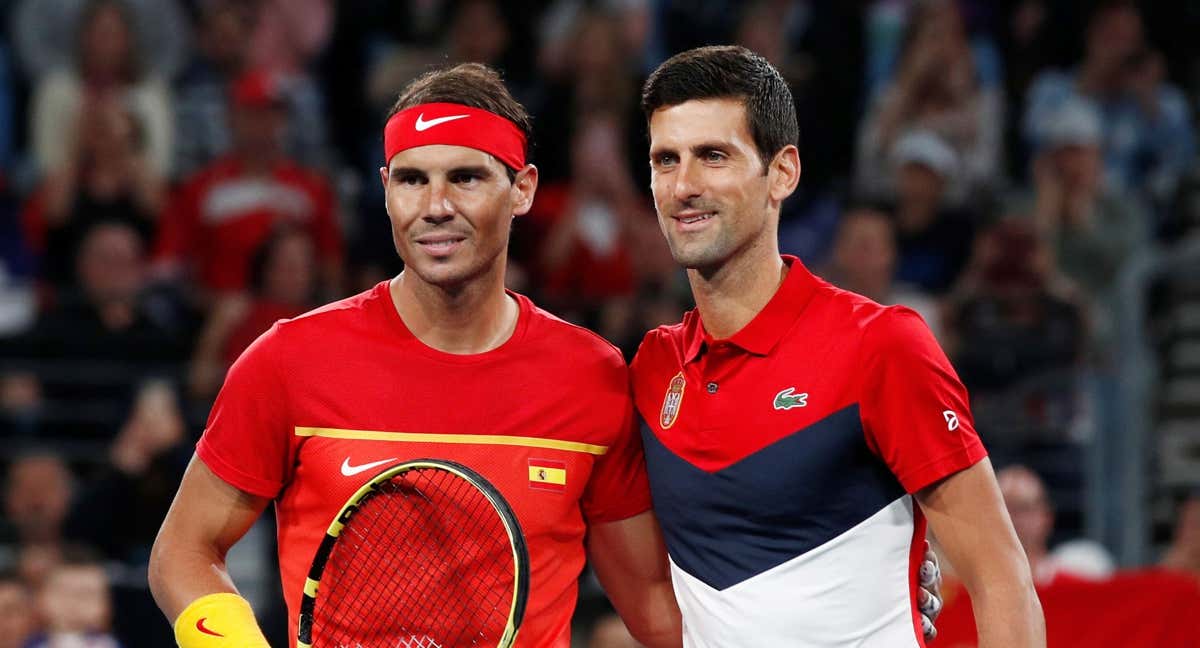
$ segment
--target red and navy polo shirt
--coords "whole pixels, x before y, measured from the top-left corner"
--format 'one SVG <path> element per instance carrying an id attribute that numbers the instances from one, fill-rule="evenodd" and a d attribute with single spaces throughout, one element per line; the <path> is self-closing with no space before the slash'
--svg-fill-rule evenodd
<path id="1" fill-rule="evenodd" d="M 675 591 L 683 612 L 686 646 L 854 646 L 892 648 L 923 645 L 915 592 L 926 524 L 911 494 L 983 459 L 987 455 L 973 427 L 966 390 L 920 316 L 905 307 L 881 305 L 815 278 L 795 257 L 783 256 L 790 270 L 774 296 L 755 318 L 729 339 L 716 340 L 706 333 L 698 311 L 688 312 L 681 323 L 648 332 L 632 364 L 633 392 L 640 415 L 653 500 L 670 553 Z"/>

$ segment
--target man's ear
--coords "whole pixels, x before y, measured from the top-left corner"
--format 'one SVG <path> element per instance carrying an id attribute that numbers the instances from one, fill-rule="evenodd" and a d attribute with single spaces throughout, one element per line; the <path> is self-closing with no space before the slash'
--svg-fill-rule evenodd
<path id="1" fill-rule="evenodd" d="M 389 207 L 386 198 L 389 176 L 389 166 L 382 166 L 379 170 L 382 187 L 385 195 L 385 212 Z"/>
<path id="2" fill-rule="evenodd" d="M 773 202 L 781 203 L 794 192 L 797 187 L 801 174 L 801 166 L 798 154 L 798 148 L 794 145 L 787 145 L 774 156 L 768 169 L 768 176 L 770 196 Z"/>
<path id="3" fill-rule="evenodd" d="M 511 187 L 513 206 L 513 214 L 517 216 L 524 215 L 531 209 L 538 183 L 538 169 L 533 164 L 527 164 L 524 168 L 517 172 Z"/>

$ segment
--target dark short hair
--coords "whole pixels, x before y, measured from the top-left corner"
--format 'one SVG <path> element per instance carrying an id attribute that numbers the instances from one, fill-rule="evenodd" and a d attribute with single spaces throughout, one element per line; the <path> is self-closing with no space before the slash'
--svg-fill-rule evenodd
<path id="1" fill-rule="evenodd" d="M 525 137 L 527 159 L 532 133 L 531 119 L 525 108 L 512 96 L 499 73 L 491 67 L 478 63 L 464 63 L 452 67 L 433 70 L 425 73 L 411 82 L 405 87 L 387 115 L 387 120 L 399 112 L 413 106 L 428 103 L 455 103 L 492 112 L 514 123 Z"/>
<path id="2" fill-rule="evenodd" d="M 800 137 L 793 98 L 789 88 L 779 71 L 760 55 L 740 46 L 706 46 L 685 51 L 668 59 L 651 74 L 643 88 L 641 105 L 648 123 L 655 110 L 693 100 L 716 99 L 736 99 L 744 104 L 749 129 L 765 167 L 786 145 L 795 145 Z"/>

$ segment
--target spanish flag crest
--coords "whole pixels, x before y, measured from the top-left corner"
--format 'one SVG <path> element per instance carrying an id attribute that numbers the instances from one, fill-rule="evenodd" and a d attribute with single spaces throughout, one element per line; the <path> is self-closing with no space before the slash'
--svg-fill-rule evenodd
<path id="1" fill-rule="evenodd" d="M 557 460 L 530 458 L 528 462 L 529 487 L 533 489 L 564 493 L 567 481 L 566 462 Z"/>

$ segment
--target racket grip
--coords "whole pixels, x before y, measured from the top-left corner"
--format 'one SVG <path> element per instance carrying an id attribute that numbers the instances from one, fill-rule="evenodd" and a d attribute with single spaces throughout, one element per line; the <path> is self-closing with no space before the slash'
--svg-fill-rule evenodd
<path id="1" fill-rule="evenodd" d="M 257 623 L 250 603 L 236 594 L 223 592 L 202 596 L 191 603 L 179 616 L 174 625 L 175 637 L 180 648 L 270 648 Z"/>

